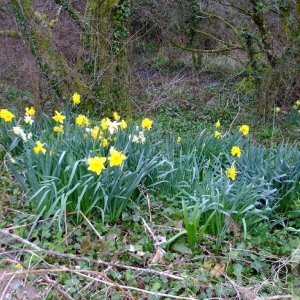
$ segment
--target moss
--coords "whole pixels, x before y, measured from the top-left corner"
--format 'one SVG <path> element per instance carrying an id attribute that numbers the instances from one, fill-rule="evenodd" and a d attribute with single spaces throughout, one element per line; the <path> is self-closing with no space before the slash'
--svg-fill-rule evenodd
<path id="1" fill-rule="evenodd" d="M 128 76 L 128 57 L 127 48 L 125 42 L 129 34 L 129 1 L 122 1 L 116 6 L 117 0 L 108 1 L 88 0 L 86 10 L 86 20 L 92 20 L 90 24 L 90 30 L 83 34 L 82 39 L 83 45 L 91 54 L 82 58 L 78 64 L 84 67 L 84 71 L 89 73 L 92 78 L 93 83 L 93 96 L 98 100 L 96 104 L 108 113 L 112 111 L 116 110 L 128 115 L 131 111 L 131 100 L 129 91 Z M 102 32 L 98 35 L 95 35 L 94 32 Z"/>
<path id="2" fill-rule="evenodd" d="M 20 29 L 24 38 L 36 60 L 37 64 L 42 75 L 48 79 L 51 87 L 52 94 L 56 99 L 68 98 L 71 92 L 75 90 L 76 86 L 80 85 L 80 82 L 78 78 L 73 76 L 70 68 L 65 58 L 51 43 L 51 28 L 40 23 L 46 21 L 40 19 L 38 14 L 34 14 L 33 0 L 10 0 L 10 6 L 18 23 Z M 32 22 L 28 22 L 29 18 Z"/>

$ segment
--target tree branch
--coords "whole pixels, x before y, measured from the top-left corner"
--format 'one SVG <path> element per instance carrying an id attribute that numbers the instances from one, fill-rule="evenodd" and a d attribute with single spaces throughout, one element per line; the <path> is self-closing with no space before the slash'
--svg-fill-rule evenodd
<path id="1" fill-rule="evenodd" d="M 143 273 L 148 273 L 166 277 L 177 280 L 184 280 L 183 277 L 171 274 L 161 271 L 130 266 L 120 264 L 111 262 L 111 263 L 102 260 L 90 259 L 86 257 L 71 254 L 63 253 L 58 252 L 41 248 L 35 244 L 32 243 L 25 239 L 24 239 L 17 235 L 11 233 L 4 229 L 0 229 L 0 233 L 1 235 L 10 237 L 13 240 L 18 241 L 25 245 L 29 246 L 38 252 L 45 254 L 43 255 L 61 258 L 65 258 L 77 261 L 85 261 L 97 265 L 103 265 L 109 267 L 113 267 L 121 269 L 126 269 L 136 271 Z M 27 250 L 22 248 L 22 251 L 29 251 Z M 8 244 L 3 239 L 2 242 Z"/>

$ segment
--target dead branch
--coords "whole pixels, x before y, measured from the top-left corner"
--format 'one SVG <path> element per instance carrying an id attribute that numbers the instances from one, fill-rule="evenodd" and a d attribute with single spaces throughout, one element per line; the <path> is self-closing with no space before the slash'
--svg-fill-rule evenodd
<path id="1" fill-rule="evenodd" d="M 92 274 L 103 277 L 103 274 L 100 272 L 85 270 L 74 270 L 69 268 L 65 268 L 45 269 L 41 269 L 21 271 L 4 273 L 3 278 L 7 277 L 11 278 L 11 276 L 20 277 L 26 276 L 29 274 L 41 274 L 50 273 L 65 272 L 69 272 L 88 279 L 110 286 L 114 288 L 129 291 L 135 291 L 141 293 L 146 294 L 163 297 L 172 299 L 193 300 L 197 300 L 192 297 L 188 297 L 176 296 L 162 293 L 158 292 L 153 292 L 146 290 L 130 286 L 120 285 L 110 280 L 109 281 L 93 277 L 85 274 Z"/>
<path id="2" fill-rule="evenodd" d="M 108 267 L 112 267 L 120 269 L 126 269 L 136 271 L 143 273 L 149 273 L 154 274 L 160 276 L 164 276 L 172 279 L 179 280 L 184 280 L 184 278 L 180 276 L 175 275 L 164 272 L 151 269 L 142 268 L 130 266 L 110 262 L 106 262 L 102 260 L 90 259 L 86 257 L 71 254 L 61 253 L 51 250 L 44 249 L 14 234 L 10 233 L 3 229 L 0 229 L 0 234 L 9 237 L 14 240 L 18 241 L 24 244 L 45 255 L 54 257 L 65 258 L 78 261 L 85 261 L 92 264 L 99 265 L 103 265 Z M 8 244 L 3 239 L 2 242 Z M 22 249 L 22 251 L 26 251 L 26 249 Z"/>

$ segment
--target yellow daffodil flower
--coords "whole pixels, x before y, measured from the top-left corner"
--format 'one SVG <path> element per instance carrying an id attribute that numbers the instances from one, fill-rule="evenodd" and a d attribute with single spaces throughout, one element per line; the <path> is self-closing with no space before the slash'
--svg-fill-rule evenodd
<path id="1" fill-rule="evenodd" d="M 106 147 L 110 144 L 109 143 L 108 139 L 104 138 L 102 138 L 101 141 L 101 145 L 102 147 Z"/>
<path id="2" fill-rule="evenodd" d="M 94 126 L 91 132 L 91 134 L 94 140 L 99 139 L 99 141 L 102 137 L 103 133 L 104 132 L 100 131 L 100 127 L 98 126 Z"/>
<path id="3" fill-rule="evenodd" d="M 110 120 L 107 116 L 105 119 L 104 117 L 101 121 L 101 126 L 103 130 L 107 130 L 111 121 Z"/>
<path id="4" fill-rule="evenodd" d="M 85 116 L 80 114 L 80 116 L 79 114 L 76 118 L 76 124 L 79 126 L 89 126 L 90 124 L 90 123 L 89 119 Z"/>
<path id="5" fill-rule="evenodd" d="M 104 164 L 106 161 L 107 160 L 106 157 L 100 157 L 97 156 L 90 158 L 87 160 L 88 164 L 88 170 L 89 170 L 97 174 L 98 175 L 102 174 L 101 173 L 105 168 Z"/>
<path id="6" fill-rule="evenodd" d="M 121 120 L 120 125 L 121 129 L 126 129 L 128 126 L 126 121 L 125 120 Z"/>
<path id="7" fill-rule="evenodd" d="M 115 166 L 120 166 L 122 163 L 127 157 L 120 151 L 118 151 L 112 147 L 110 150 L 110 157 L 108 159 L 110 162 L 110 167 Z"/>
<path id="8" fill-rule="evenodd" d="M 0 118 L 4 120 L 6 122 L 11 122 L 14 117 L 15 119 L 15 115 L 8 110 L 6 109 L 1 109 L 0 112 Z"/>
<path id="9" fill-rule="evenodd" d="M 232 165 L 232 166 L 226 169 L 225 173 L 228 178 L 234 181 L 236 178 L 236 169 L 234 165 Z"/>
<path id="10" fill-rule="evenodd" d="M 59 123 L 63 124 L 66 117 L 64 115 L 63 116 L 61 112 L 55 111 L 55 116 L 52 117 L 52 119 Z"/>
<path id="11" fill-rule="evenodd" d="M 44 155 L 46 153 L 46 149 L 42 146 L 45 144 L 42 144 L 39 140 L 38 142 L 37 140 L 36 145 L 33 149 L 36 154 L 40 153 L 41 151 Z"/>
<path id="12" fill-rule="evenodd" d="M 221 132 L 216 130 L 214 133 L 214 138 L 219 139 L 221 136 Z"/>
<path id="13" fill-rule="evenodd" d="M 75 105 L 81 104 L 80 103 L 80 99 L 81 97 L 79 93 L 75 92 L 72 97 L 73 103 Z"/>
<path id="14" fill-rule="evenodd" d="M 64 126 L 62 125 L 57 125 L 59 126 L 55 126 L 53 127 L 53 131 L 59 133 L 63 133 L 64 131 Z"/>
<path id="15" fill-rule="evenodd" d="M 26 107 L 25 110 L 26 113 L 30 116 L 34 116 L 36 112 L 34 108 L 35 107 L 29 107 L 31 108 Z"/>
<path id="16" fill-rule="evenodd" d="M 120 116 L 117 112 L 114 112 L 113 115 L 113 117 L 115 121 L 119 121 L 121 117 Z"/>
<path id="17" fill-rule="evenodd" d="M 231 155 L 234 156 L 238 157 L 238 159 L 241 155 L 241 150 L 239 146 L 233 146 L 231 149 Z"/>
<path id="18" fill-rule="evenodd" d="M 143 128 L 150 130 L 152 128 L 153 122 L 153 121 L 148 118 L 144 118 L 142 121 L 142 124 L 141 124 Z"/>
<path id="19" fill-rule="evenodd" d="M 216 129 L 217 128 L 220 128 L 221 126 L 221 122 L 218 120 L 215 124 Z"/>
<path id="20" fill-rule="evenodd" d="M 247 136 L 249 134 L 250 128 L 249 126 L 244 124 L 245 125 L 240 126 L 239 131 L 245 136 Z"/>

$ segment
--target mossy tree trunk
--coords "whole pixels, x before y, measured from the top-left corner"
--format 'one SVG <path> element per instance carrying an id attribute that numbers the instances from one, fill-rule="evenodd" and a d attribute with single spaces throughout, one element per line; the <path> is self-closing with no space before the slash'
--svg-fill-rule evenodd
<path id="1" fill-rule="evenodd" d="M 129 25 L 130 9 L 129 0 L 118 1 L 116 0 L 88 0 L 86 7 L 86 15 L 85 17 L 89 24 L 89 29 L 82 34 L 82 41 L 85 52 L 89 54 L 80 58 L 80 63 L 83 67 L 84 71 L 89 73 L 92 79 L 92 94 L 101 106 L 104 106 L 104 112 L 118 111 L 123 114 L 129 114 L 131 111 L 131 102 L 128 73 L 128 52 L 126 42 L 129 35 Z"/>
<path id="2" fill-rule="evenodd" d="M 58 99 L 64 99 L 69 98 L 71 93 L 79 88 L 81 84 L 78 78 L 70 68 L 65 58 L 51 42 L 51 24 L 46 15 L 38 12 L 34 7 L 33 0 L 9 0 L 10 7 L 17 21 L 22 36 L 35 58 L 40 71 L 46 78 L 49 82 L 53 96 Z"/>

